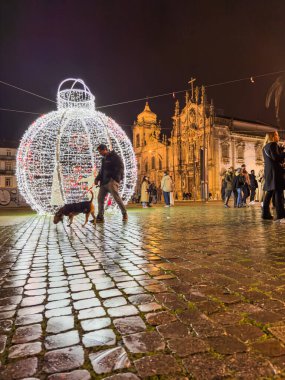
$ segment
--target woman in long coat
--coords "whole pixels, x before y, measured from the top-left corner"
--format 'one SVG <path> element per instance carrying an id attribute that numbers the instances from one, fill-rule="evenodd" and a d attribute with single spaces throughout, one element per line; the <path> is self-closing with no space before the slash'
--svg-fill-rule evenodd
<path id="1" fill-rule="evenodd" d="M 147 208 L 147 204 L 149 200 L 149 196 L 148 192 L 149 186 L 148 178 L 145 176 L 144 175 L 141 185 L 141 200 L 142 206 L 143 208 Z"/>
<path id="2" fill-rule="evenodd" d="M 285 154 L 284 150 L 277 144 L 279 140 L 279 136 L 277 131 L 266 134 L 263 148 L 264 166 L 265 164 L 264 173 L 264 191 L 266 191 L 264 199 L 262 214 L 262 219 L 274 219 L 270 212 L 269 206 L 273 195 L 275 199 L 275 203 L 277 218 L 277 220 L 285 218 L 284 201 L 284 197 L 283 192 L 285 188 L 284 167 L 282 167 L 283 162 L 284 164 Z"/>

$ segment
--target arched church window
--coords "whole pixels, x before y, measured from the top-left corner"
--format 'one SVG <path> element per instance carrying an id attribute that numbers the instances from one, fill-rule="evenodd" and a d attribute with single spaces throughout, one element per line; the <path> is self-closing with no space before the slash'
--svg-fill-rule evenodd
<path id="1" fill-rule="evenodd" d="M 145 173 L 149 172 L 148 171 L 148 162 L 146 159 L 145 166 Z"/>
<path id="2" fill-rule="evenodd" d="M 162 162 L 159 158 L 159 170 L 162 170 Z"/>
<path id="3" fill-rule="evenodd" d="M 241 145 L 241 144 L 237 146 L 237 159 L 240 160 L 244 160 L 244 145 Z"/>
<path id="4" fill-rule="evenodd" d="M 260 162 L 263 161 L 262 147 L 261 145 L 257 145 L 256 148 L 256 162 Z"/>
<path id="5" fill-rule="evenodd" d="M 222 158 L 229 158 L 229 145 L 227 144 L 222 144 Z"/>
<path id="6" fill-rule="evenodd" d="M 136 136 L 136 147 L 139 147 L 140 145 L 140 136 L 138 133 Z"/>
<path id="7" fill-rule="evenodd" d="M 155 169 L 155 157 L 152 157 L 151 162 L 151 168 L 154 169 Z"/>

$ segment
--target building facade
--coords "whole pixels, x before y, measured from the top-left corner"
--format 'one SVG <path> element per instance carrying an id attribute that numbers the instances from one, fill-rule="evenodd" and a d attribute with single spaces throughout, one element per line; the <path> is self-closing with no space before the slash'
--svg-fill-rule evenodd
<path id="1" fill-rule="evenodd" d="M 138 115 L 133 127 L 133 144 L 137 160 L 138 170 L 138 190 L 143 176 L 147 175 L 150 181 L 159 186 L 164 171 L 168 170 L 175 183 L 175 189 L 178 199 L 182 199 L 183 193 L 191 193 L 194 199 L 207 199 L 210 193 L 214 199 L 221 199 L 221 182 L 222 176 L 226 169 L 230 167 L 238 168 L 243 164 L 247 165 L 247 170 L 254 170 L 257 174 L 263 167 L 262 146 L 265 133 L 274 130 L 272 126 L 257 122 L 237 119 L 216 115 L 213 103 L 208 104 L 204 87 L 200 89 L 196 87 L 191 96 L 186 92 L 184 105 L 182 109 L 176 100 L 170 136 L 166 136 L 162 131 L 161 125 L 157 120 L 157 115 L 153 113 L 147 103 L 142 113 Z"/>
<path id="2" fill-rule="evenodd" d="M 13 207 L 23 205 L 25 204 L 24 200 L 21 197 L 17 188 L 16 169 L 16 163 L 17 143 L 12 142 L 0 141 L 0 207 Z"/>

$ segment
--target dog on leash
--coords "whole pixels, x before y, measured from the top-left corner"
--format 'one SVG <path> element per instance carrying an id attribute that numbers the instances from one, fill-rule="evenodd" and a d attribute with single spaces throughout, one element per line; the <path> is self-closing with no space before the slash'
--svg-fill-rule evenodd
<path id="1" fill-rule="evenodd" d="M 92 195 L 92 196 L 90 201 L 86 201 L 77 203 L 67 204 L 62 207 L 58 210 L 54 216 L 54 221 L 53 219 L 54 224 L 56 224 L 63 221 L 64 216 L 68 216 L 69 220 L 69 222 L 68 226 L 71 226 L 74 216 L 75 216 L 81 213 L 85 214 L 85 222 L 82 226 L 84 227 L 88 221 L 90 214 L 91 214 L 93 218 L 93 222 L 94 224 L 96 220 L 95 213 L 95 208 L 93 203 L 94 195 L 93 191 L 91 189 L 90 191 Z"/>

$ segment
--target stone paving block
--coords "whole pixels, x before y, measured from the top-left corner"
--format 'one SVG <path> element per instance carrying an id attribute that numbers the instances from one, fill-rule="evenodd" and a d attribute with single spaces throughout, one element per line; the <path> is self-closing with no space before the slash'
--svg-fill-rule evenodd
<path id="1" fill-rule="evenodd" d="M 99 291 L 99 296 L 105 299 L 106 298 L 111 298 L 119 296 L 122 296 L 122 293 L 117 289 L 108 289 L 110 290 L 105 290 Z"/>
<path id="2" fill-rule="evenodd" d="M 21 307 L 31 306 L 38 305 L 43 303 L 45 299 L 45 296 L 34 296 L 32 297 L 24 297 L 21 303 Z"/>
<path id="3" fill-rule="evenodd" d="M 87 299 L 92 298 L 96 297 L 95 296 L 95 294 L 93 290 L 88 290 L 90 291 L 85 291 L 73 293 L 71 295 L 72 299 L 76 301 L 79 300 Z"/>
<path id="4" fill-rule="evenodd" d="M 140 380 L 140 378 L 134 374 L 132 373 L 120 373 L 107 377 L 105 377 L 104 380 Z"/>
<path id="5" fill-rule="evenodd" d="M 93 318 L 96 317 L 101 317 L 106 315 L 106 314 L 105 310 L 101 307 L 95 307 L 93 308 L 80 310 L 78 315 L 78 319 L 80 320 Z"/>
<path id="6" fill-rule="evenodd" d="M 130 317 L 114 319 L 113 322 L 115 326 L 119 333 L 123 335 L 136 333 L 144 331 L 146 328 L 146 326 L 143 320 L 138 316 L 132 316 L 134 317 Z"/>
<path id="7" fill-rule="evenodd" d="M 81 321 L 81 326 L 84 331 L 90 331 L 99 330 L 104 328 L 110 326 L 111 322 L 111 319 L 109 318 L 92 318 L 94 319 L 89 319 Z"/>
<path id="8" fill-rule="evenodd" d="M 255 326 L 247 324 L 241 325 L 243 324 L 239 325 L 235 325 L 227 326 L 225 328 L 228 334 L 234 336 L 243 342 L 254 341 L 263 336 L 264 334 L 261 329 Z"/>
<path id="9" fill-rule="evenodd" d="M 74 371 L 65 373 L 61 373 L 55 374 L 48 376 L 48 380 L 91 380 L 91 376 L 89 372 L 86 370 L 76 370 Z"/>
<path id="10" fill-rule="evenodd" d="M 131 305 L 126 305 L 124 306 L 123 306 L 111 308 L 108 309 L 108 314 L 112 317 L 119 317 L 135 315 L 139 314 L 139 312 L 137 308 L 135 306 Z"/>
<path id="11" fill-rule="evenodd" d="M 61 299 L 63 300 L 59 300 L 46 303 L 45 308 L 47 309 L 45 310 L 57 309 L 66 307 L 70 305 L 70 299 Z"/>
<path id="12" fill-rule="evenodd" d="M 171 323 L 163 325 L 158 326 L 157 329 L 160 335 L 167 339 L 172 338 L 187 337 L 185 336 L 189 335 L 189 331 L 188 327 L 184 324 L 178 321 L 176 321 Z"/>
<path id="13" fill-rule="evenodd" d="M 85 299 L 73 302 L 73 306 L 75 310 L 87 309 L 90 308 L 98 306 L 102 305 L 101 304 L 99 300 L 100 299 L 94 298 L 87 298 L 89 299 Z"/>
<path id="14" fill-rule="evenodd" d="M 183 364 L 188 374 L 190 374 L 193 378 L 201 380 L 217 379 L 230 378 L 232 374 L 230 370 L 227 367 L 225 363 L 223 358 L 214 357 L 209 354 L 195 354 L 197 355 L 192 355 L 188 357 L 183 360 Z"/>
<path id="15" fill-rule="evenodd" d="M 57 301 L 65 299 L 70 298 L 70 293 L 68 292 L 64 292 L 62 293 L 58 293 L 52 294 L 48 296 L 48 302 Z"/>
<path id="16" fill-rule="evenodd" d="M 66 286 L 62 287 L 56 288 L 49 288 L 47 291 L 49 295 L 52 294 L 62 293 L 70 291 L 68 290 L 70 289 Z"/>
<path id="17" fill-rule="evenodd" d="M 103 330 L 94 331 L 84 334 L 82 338 L 82 341 L 85 347 L 94 347 L 101 346 L 114 345 L 116 342 L 116 337 L 112 329 L 101 329 Z"/>
<path id="18" fill-rule="evenodd" d="M 38 359 L 34 357 L 30 358 L 18 360 L 10 363 L 3 369 L 1 375 L 1 379 L 6 380 L 10 380 L 23 379 L 23 377 L 27 377 L 32 376 L 37 372 L 38 364 Z"/>
<path id="19" fill-rule="evenodd" d="M 44 344 L 46 349 L 49 350 L 71 346 L 78 344 L 80 340 L 79 338 L 78 331 L 72 330 L 74 331 L 70 331 L 53 335 L 46 337 L 45 342 Z"/>
<path id="20" fill-rule="evenodd" d="M 147 303 L 139 305 L 138 306 L 138 307 L 140 311 L 145 313 L 148 312 L 154 311 L 162 309 L 162 306 L 159 304 L 155 302 L 150 302 L 152 303 Z"/>
<path id="21" fill-rule="evenodd" d="M 32 314 L 34 315 L 29 315 L 18 317 L 16 318 L 15 323 L 17 325 L 27 325 L 37 323 L 39 323 L 43 321 L 43 315 L 41 314 Z"/>
<path id="22" fill-rule="evenodd" d="M 145 315 L 146 319 L 149 324 L 155 326 L 161 325 L 168 324 L 175 321 L 177 319 L 175 315 L 165 311 L 161 311 L 163 312 L 151 313 Z"/>
<path id="23" fill-rule="evenodd" d="M 240 352 L 245 352 L 247 349 L 246 345 L 235 338 L 230 336 L 223 335 L 221 336 L 213 336 L 208 338 L 207 341 L 212 348 L 219 353 L 224 355 L 237 353 Z"/>
<path id="24" fill-rule="evenodd" d="M 92 284 L 91 283 L 89 284 L 75 284 L 70 286 L 71 291 L 74 292 L 88 291 L 89 290 L 92 288 Z"/>
<path id="25" fill-rule="evenodd" d="M 126 352 L 123 347 L 116 347 L 111 349 L 100 351 L 95 353 L 91 353 L 89 356 L 91 363 L 95 373 L 99 374 L 108 373 L 117 370 L 130 367 L 131 364 Z"/>
<path id="26" fill-rule="evenodd" d="M 66 306 L 68 307 L 59 308 L 48 310 L 45 313 L 45 317 L 48 318 L 59 316 L 71 315 L 72 313 L 72 308 L 70 306 Z"/>
<path id="27" fill-rule="evenodd" d="M 143 379 L 148 376 L 163 375 L 169 375 L 182 372 L 182 370 L 174 358 L 170 355 L 166 355 L 160 354 L 162 355 L 147 356 L 137 360 L 133 362 L 139 374 Z"/>
<path id="28" fill-rule="evenodd" d="M 154 298 L 154 296 L 150 294 L 142 293 L 141 294 L 129 296 L 128 298 L 131 304 L 137 305 L 145 303 L 152 302 Z"/>
<path id="29" fill-rule="evenodd" d="M 168 346 L 171 351 L 176 354 L 180 357 L 187 357 L 187 356 L 208 351 L 209 349 L 209 345 L 202 340 L 198 338 L 190 336 L 185 336 L 187 337 L 181 338 L 172 339 L 168 341 Z"/>
<path id="30" fill-rule="evenodd" d="M 42 313 L 44 311 L 45 307 L 44 305 L 37 305 L 39 306 L 27 307 L 26 307 L 18 309 L 17 314 L 19 316 L 24 316 L 31 315 L 39 313 Z"/>
<path id="31" fill-rule="evenodd" d="M 44 288 L 40 289 L 32 290 L 26 290 L 24 293 L 25 296 L 36 296 L 45 295 L 46 293 L 46 289 Z"/>
<path id="32" fill-rule="evenodd" d="M 9 318 L 13 318 L 16 312 L 15 310 L 12 311 L 0 312 L 0 320 L 4 320 Z"/>
<path id="33" fill-rule="evenodd" d="M 18 305 L 21 301 L 22 300 L 22 296 L 20 295 L 21 296 L 17 296 L 5 297 L 0 299 L 0 306 L 11 305 Z"/>
<path id="34" fill-rule="evenodd" d="M 268 357 L 273 357 L 285 355 L 285 346 L 281 345 L 279 341 L 274 339 L 269 339 L 262 342 L 256 342 L 252 344 L 252 348 L 257 351 Z"/>
<path id="35" fill-rule="evenodd" d="M 113 297 L 115 298 L 110 298 L 104 301 L 103 303 L 104 307 L 108 308 L 111 307 L 117 307 L 122 306 L 127 304 L 127 302 L 125 298 L 123 297 Z"/>
<path id="36" fill-rule="evenodd" d="M 123 336 L 123 342 L 130 352 L 135 353 L 141 353 L 152 352 L 162 350 L 164 350 L 165 346 L 165 343 L 157 332 L 141 332 L 143 333 L 138 333 L 130 335 L 127 335 Z"/>
<path id="37" fill-rule="evenodd" d="M 12 320 L 1 320 L 0 323 L 0 334 L 4 334 L 9 332 L 12 328 L 13 322 Z"/>
<path id="38" fill-rule="evenodd" d="M 14 334 L 12 339 L 12 343 L 16 343 L 17 344 L 22 343 L 26 343 L 35 340 L 41 340 L 42 334 L 42 329 L 40 324 L 34 324 L 36 325 L 31 325 L 17 328 Z"/>
<path id="39" fill-rule="evenodd" d="M 51 333 L 55 334 L 60 333 L 65 331 L 70 330 L 74 328 L 74 317 L 72 316 L 61 316 L 59 317 L 53 317 L 48 320 L 46 330 L 47 333 Z"/>
<path id="40" fill-rule="evenodd" d="M 83 365 L 84 361 L 84 352 L 82 346 L 75 346 L 51 351 L 45 354 L 43 361 L 43 371 L 47 373 L 54 373 L 64 371 L 69 371 L 77 368 Z"/>
<path id="41" fill-rule="evenodd" d="M 35 355 L 40 353 L 42 349 L 42 346 L 40 342 L 36 342 L 32 343 L 18 344 L 10 347 L 8 357 L 11 359 L 16 358 L 20 358 L 22 357 Z"/>
<path id="42" fill-rule="evenodd" d="M 7 336 L 5 335 L 0 335 L 0 353 L 1 355 L 4 351 L 6 346 Z"/>
<path id="43" fill-rule="evenodd" d="M 241 379 L 247 379 L 251 380 L 262 379 L 269 379 L 280 378 L 276 374 L 277 370 L 276 366 L 271 364 L 272 359 L 268 360 L 260 357 L 253 356 L 249 353 L 239 353 L 232 356 L 226 357 L 225 364 L 226 362 L 227 371 L 234 373 L 236 378 Z M 274 360 L 279 358 L 273 358 Z M 284 370 L 284 365 L 282 369 Z"/>

